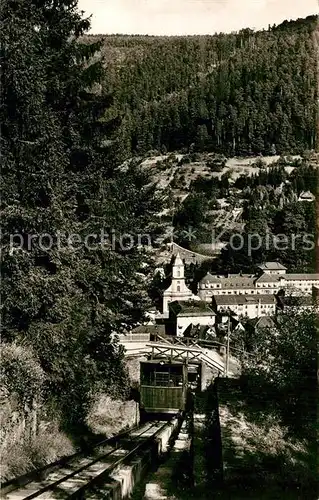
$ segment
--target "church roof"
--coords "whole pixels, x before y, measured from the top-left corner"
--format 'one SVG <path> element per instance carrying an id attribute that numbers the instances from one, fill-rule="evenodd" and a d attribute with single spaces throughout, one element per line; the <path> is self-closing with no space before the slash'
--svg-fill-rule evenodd
<path id="1" fill-rule="evenodd" d="M 179 252 L 178 252 L 175 257 L 174 264 L 172 265 L 177 266 L 183 266 L 184 264 L 180 256 Z"/>

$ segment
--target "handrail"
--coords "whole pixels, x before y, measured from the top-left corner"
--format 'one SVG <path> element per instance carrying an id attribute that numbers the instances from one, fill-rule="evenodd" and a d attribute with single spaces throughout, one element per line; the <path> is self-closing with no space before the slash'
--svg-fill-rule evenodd
<path id="1" fill-rule="evenodd" d="M 126 334 L 122 334 L 118 335 L 120 342 L 146 342 L 150 341 L 151 335 L 150 333 L 130 333 Z"/>

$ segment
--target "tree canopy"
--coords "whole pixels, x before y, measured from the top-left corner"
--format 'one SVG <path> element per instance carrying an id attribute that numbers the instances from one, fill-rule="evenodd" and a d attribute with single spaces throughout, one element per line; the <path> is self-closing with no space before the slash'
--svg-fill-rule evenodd
<path id="1" fill-rule="evenodd" d="M 152 268 L 152 259 L 138 243 L 138 234 L 153 234 L 157 229 L 155 215 L 161 207 L 161 201 L 149 179 L 133 164 L 125 171 L 114 168 L 118 160 L 114 157 L 121 120 L 120 113 L 112 114 L 110 89 L 103 87 L 105 69 L 99 53 L 101 42 L 88 45 L 81 38 L 90 26 L 89 20 L 82 17 L 74 1 L 5 0 L 2 4 L 3 22 L 1 54 L 2 76 L 1 108 L 3 165 L 2 172 L 2 341 L 26 347 L 34 355 L 34 363 L 45 375 L 42 389 L 48 398 L 58 398 L 68 419 L 77 421 L 85 416 L 85 407 L 93 390 L 98 387 L 111 394 L 125 396 L 128 382 L 122 361 L 122 348 L 112 340 L 114 334 L 141 320 L 148 299 L 144 280 Z M 134 239 L 131 248 L 122 242 L 121 236 L 126 233 Z"/>
<path id="2" fill-rule="evenodd" d="M 278 315 L 273 327 L 253 329 L 237 332 L 232 342 L 245 350 L 243 357 L 243 380 L 247 386 L 248 392 L 260 401 L 263 406 L 263 411 L 276 414 L 281 418 L 283 425 L 287 426 L 292 434 L 304 438 L 311 439 L 315 437 L 317 412 L 317 346 L 318 324 L 316 311 L 312 310 L 299 311 L 296 307 L 294 312 Z M 267 407 L 271 403 L 271 407 Z"/>

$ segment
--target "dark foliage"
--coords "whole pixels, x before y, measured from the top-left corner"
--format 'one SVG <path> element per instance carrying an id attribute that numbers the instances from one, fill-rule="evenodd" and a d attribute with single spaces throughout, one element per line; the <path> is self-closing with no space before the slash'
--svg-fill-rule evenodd
<path id="1" fill-rule="evenodd" d="M 103 50 L 108 54 L 106 87 L 113 89 L 115 97 L 115 109 L 121 111 L 125 117 L 121 126 L 123 154 L 129 155 L 132 150 L 141 153 L 155 148 L 173 150 L 192 147 L 198 150 L 216 150 L 227 154 L 276 153 L 315 148 L 316 98 L 316 51 L 313 34 L 317 24 L 316 15 L 304 19 L 279 25 L 262 31 L 242 30 L 238 33 L 199 37 L 161 37 L 111 36 L 105 38 Z M 88 43 L 94 42 L 95 37 L 88 37 Z"/>
<path id="2" fill-rule="evenodd" d="M 30 347 L 45 374 L 43 390 L 47 400 L 58 400 L 67 421 L 78 422 L 84 418 L 92 393 L 97 390 L 103 390 L 116 397 L 126 397 L 129 382 L 122 364 L 123 350 L 112 338 L 112 334 L 141 319 L 148 300 L 143 277 L 152 269 L 152 261 L 137 244 L 137 235 L 155 231 L 153 213 L 159 211 L 160 201 L 148 179 L 135 165 L 129 165 L 126 172 L 114 169 L 117 130 L 120 124 L 119 114 L 109 114 L 112 97 L 100 86 L 105 79 L 102 61 L 99 57 L 92 58 L 102 46 L 100 42 L 89 45 L 81 43 L 79 39 L 89 27 L 89 21 L 81 17 L 75 2 L 67 0 L 57 2 L 19 1 L 5 0 L 2 4 L 3 15 L 1 56 L 2 76 L 1 111 L 2 133 L 1 141 L 3 161 L 2 174 L 2 341 Z M 119 234 L 131 233 L 135 244 L 130 251 L 120 244 Z M 115 244 L 111 240 L 101 241 L 100 232 L 111 234 L 115 229 Z"/>

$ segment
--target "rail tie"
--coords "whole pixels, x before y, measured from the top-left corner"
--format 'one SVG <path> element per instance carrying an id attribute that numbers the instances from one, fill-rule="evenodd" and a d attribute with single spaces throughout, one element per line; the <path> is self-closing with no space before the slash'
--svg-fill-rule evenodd
<path id="1" fill-rule="evenodd" d="M 16 480 L 17 487 L 13 487 L 14 481 L 11 481 L 11 489 L 9 484 L 3 486 L 1 498 L 5 500 L 30 500 L 34 498 L 44 498 L 48 499 L 59 498 L 85 498 L 85 492 L 103 483 L 118 467 L 125 464 L 141 451 L 145 451 L 153 443 L 157 441 L 157 437 L 162 433 L 165 428 L 172 424 L 170 421 L 162 423 L 158 422 L 149 423 L 106 440 L 102 441 L 103 444 L 110 444 L 110 441 L 115 441 L 115 445 L 112 449 L 93 458 L 83 456 L 83 452 L 70 456 L 68 463 L 64 460 L 62 464 L 57 462 L 45 468 L 53 477 L 48 477 L 46 481 L 37 482 L 34 480 L 35 474 L 28 482 L 25 477 L 23 485 Z M 60 478 L 56 479 L 56 474 L 63 474 Z M 40 471 L 36 471 L 37 476 L 41 475 Z M 84 465 L 83 461 L 88 461 Z"/>

